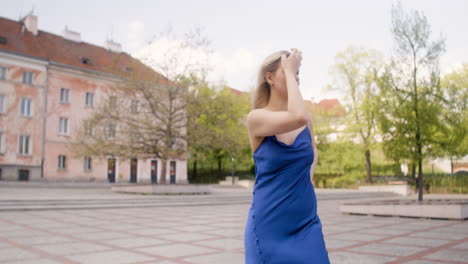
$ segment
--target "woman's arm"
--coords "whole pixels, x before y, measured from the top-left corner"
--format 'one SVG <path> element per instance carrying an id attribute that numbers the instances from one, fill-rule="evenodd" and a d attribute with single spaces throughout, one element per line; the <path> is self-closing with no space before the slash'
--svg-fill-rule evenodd
<path id="1" fill-rule="evenodd" d="M 256 109 L 250 112 L 247 117 L 247 123 L 250 133 L 255 136 L 267 136 L 281 134 L 298 128 L 307 123 L 307 112 L 305 106 L 296 77 L 298 72 L 301 60 L 301 54 L 295 49 L 290 56 L 286 58 L 286 55 L 282 55 L 281 62 L 284 72 L 288 96 L 288 107 L 287 111 L 271 111 L 264 109 Z"/>

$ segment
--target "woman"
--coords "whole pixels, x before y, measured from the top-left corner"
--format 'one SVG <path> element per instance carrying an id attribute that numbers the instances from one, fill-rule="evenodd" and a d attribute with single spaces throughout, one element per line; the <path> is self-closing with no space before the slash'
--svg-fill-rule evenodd
<path id="1" fill-rule="evenodd" d="M 253 192 L 253 198 L 249 212 L 244 235 L 245 257 L 245 264 L 256 264 L 260 263 L 271 264 L 277 263 L 286 264 L 320 264 L 329 263 L 328 254 L 323 237 L 321 222 L 317 214 L 317 206 L 315 192 L 311 182 L 311 168 L 313 173 L 316 162 L 316 149 L 312 133 L 313 129 L 311 119 L 306 110 L 304 102 L 299 89 L 299 80 L 298 76 L 302 58 L 301 51 L 292 48 L 292 53 L 285 51 L 279 51 L 266 58 L 259 72 L 257 89 L 255 93 L 253 110 L 247 115 L 247 124 L 250 142 L 256 167 L 256 180 Z"/>

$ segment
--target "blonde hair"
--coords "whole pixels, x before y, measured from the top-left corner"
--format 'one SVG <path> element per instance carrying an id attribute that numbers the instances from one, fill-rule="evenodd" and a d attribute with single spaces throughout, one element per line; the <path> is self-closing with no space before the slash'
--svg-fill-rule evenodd
<path id="1" fill-rule="evenodd" d="M 265 58 L 262 64 L 258 73 L 258 76 L 256 88 L 254 92 L 253 99 L 253 103 L 252 107 L 255 109 L 261 108 L 268 104 L 270 96 L 270 88 L 271 90 L 270 84 L 266 81 L 265 76 L 267 72 L 275 72 L 279 68 L 281 60 L 281 56 L 285 53 L 288 57 L 291 53 L 285 50 L 281 50 L 274 53 Z"/>

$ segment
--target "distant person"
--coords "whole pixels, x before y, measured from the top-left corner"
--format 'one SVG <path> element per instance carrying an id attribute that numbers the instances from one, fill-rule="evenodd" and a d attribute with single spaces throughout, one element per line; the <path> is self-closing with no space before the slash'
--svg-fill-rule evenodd
<path id="1" fill-rule="evenodd" d="M 329 259 L 322 232 L 322 225 L 317 212 L 317 204 L 315 192 L 311 180 L 310 170 L 315 158 L 312 122 L 299 89 L 299 70 L 302 58 L 301 51 L 292 48 L 292 52 L 280 51 L 268 56 L 264 61 L 259 72 L 257 85 L 253 103 L 253 109 L 247 116 L 247 125 L 256 171 L 256 178 L 253 193 L 253 198 L 249 212 L 244 234 L 245 264 L 280 264 L 329 264 Z"/>

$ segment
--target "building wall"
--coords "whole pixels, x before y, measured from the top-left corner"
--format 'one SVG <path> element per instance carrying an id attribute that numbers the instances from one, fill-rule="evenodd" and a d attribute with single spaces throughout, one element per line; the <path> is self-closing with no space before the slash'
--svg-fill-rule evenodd
<path id="1" fill-rule="evenodd" d="M 88 117 L 100 102 L 110 92 L 109 88 L 116 80 L 105 75 L 56 65 L 51 65 L 46 62 L 0 52 L 0 66 L 8 67 L 6 80 L 0 80 L 0 94 L 5 94 L 5 113 L 0 115 L 0 130 L 5 138 L 4 151 L 0 155 L 1 180 L 18 180 L 18 170 L 23 169 L 28 169 L 30 181 L 40 179 L 42 174 L 46 179 L 64 180 L 107 181 L 108 167 L 108 157 L 92 158 L 91 170 L 85 170 L 84 166 L 85 162 L 83 157 L 73 157 L 69 147 L 68 141 L 72 139 L 80 128 L 82 120 Z M 130 160 L 123 160 L 117 157 L 115 181 L 124 183 L 130 181 Z M 151 159 L 138 159 L 137 172 L 137 182 L 151 182 Z M 176 163 L 176 183 L 187 183 L 187 165 L 185 159 L 178 159 Z M 21 133 L 31 135 L 30 148 L 31 155 L 19 155 L 18 138 Z M 32 97 L 32 117 L 20 117 L 20 96 Z M 68 134 L 59 133 L 59 117 L 68 117 Z M 32 85 L 22 84 L 22 74 L 25 70 L 33 72 L 33 78 Z M 85 102 L 85 92 L 94 92 L 94 107 L 86 107 Z M 69 103 L 60 103 L 61 88 L 67 88 L 69 92 Z M 65 169 L 59 169 L 58 163 L 59 155 L 64 155 L 66 159 Z M 158 164 L 157 182 L 160 183 L 161 171 L 161 160 L 157 160 Z M 166 182 L 170 182 L 170 159 L 167 163 L 167 169 Z M 47 97 L 47 111 L 45 111 L 46 105 L 45 97 Z M 41 171 L 42 159 L 44 163 Z"/>
<path id="2" fill-rule="evenodd" d="M 74 158 L 69 148 L 69 143 L 76 135 L 81 126 L 81 122 L 88 117 L 96 107 L 97 103 L 104 97 L 108 86 L 113 83 L 108 78 L 91 73 L 85 73 L 78 70 L 69 69 L 55 66 L 51 66 L 48 75 L 48 92 L 47 96 L 48 100 L 46 128 L 45 154 L 45 163 L 44 170 L 46 177 L 58 179 L 74 179 L 87 180 L 91 179 L 102 180 L 107 180 L 107 159 L 98 160 L 93 159 L 91 172 L 84 169 L 84 157 Z M 85 98 L 86 92 L 90 92 L 94 93 L 93 101 L 94 107 L 87 107 L 85 104 Z M 66 135 L 59 131 L 61 117 L 68 119 L 68 126 Z M 68 103 L 61 103 L 61 88 L 68 89 Z M 59 155 L 64 155 L 66 158 L 66 169 L 59 169 Z"/>
<path id="3" fill-rule="evenodd" d="M 68 148 L 68 141 L 75 137 L 81 125 L 82 120 L 88 117 L 97 106 L 107 95 L 110 91 L 110 87 L 116 81 L 104 76 L 95 75 L 94 73 L 84 73 L 79 71 L 57 67 L 51 67 L 49 71 L 48 84 L 48 108 L 46 128 L 45 155 L 45 163 L 44 170 L 47 178 L 107 181 L 108 169 L 108 157 L 100 159 L 92 159 L 92 169 L 88 171 L 84 169 L 84 157 L 74 158 L 71 152 Z M 130 181 L 130 159 L 123 160 L 119 157 L 115 157 L 116 163 L 115 182 L 122 183 Z M 151 182 L 151 159 L 137 159 L 137 183 Z M 176 183 L 188 183 L 187 178 L 187 167 L 185 159 L 176 160 Z M 64 117 L 68 118 L 68 135 L 59 134 L 59 117 Z M 65 88 L 69 89 L 69 104 L 60 103 L 60 92 L 61 88 Z M 94 107 L 87 107 L 85 104 L 85 96 L 86 92 L 90 92 L 94 93 Z M 58 169 L 58 163 L 59 155 L 66 155 L 66 169 Z M 161 160 L 157 160 L 158 164 L 157 182 L 160 182 L 161 172 Z M 167 174 L 166 179 L 169 183 L 170 175 L 170 161 L 167 162 Z"/>
<path id="4" fill-rule="evenodd" d="M 19 176 L 19 169 L 25 169 L 29 170 L 29 179 L 37 179 L 41 177 L 42 150 L 44 110 L 45 103 L 44 96 L 47 78 L 45 61 L 15 55 L 6 53 L 0 53 L 0 67 L 6 67 L 6 80 L 0 80 L 0 94 L 4 95 L 4 113 L 0 114 L 0 131 L 2 134 L 4 145 L 0 154 L 0 166 L 2 170 L 1 175 L 2 179 L 13 180 L 17 180 Z M 31 117 L 26 117 L 21 115 L 21 97 L 31 98 Z M 24 155 L 19 152 L 19 139 L 20 135 L 25 135 L 29 136 L 28 153 Z M 23 71 L 32 72 L 32 84 L 23 84 Z"/>
<path id="5" fill-rule="evenodd" d="M 453 169 L 454 173 L 464 171 L 464 172 L 468 172 L 468 163 L 463 163 L 465 164 L 461 163 L 463 164 L 454 164 L 454 168 Z"/>

